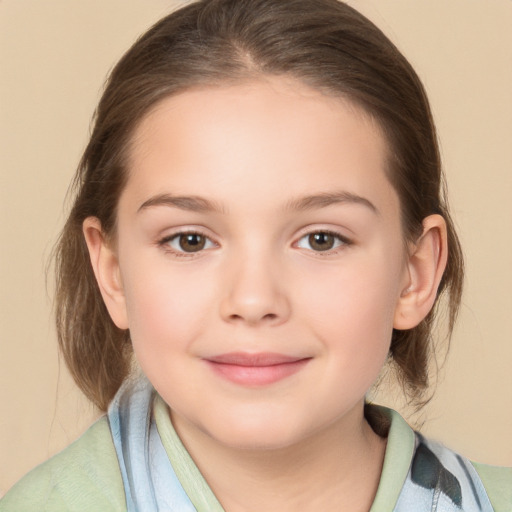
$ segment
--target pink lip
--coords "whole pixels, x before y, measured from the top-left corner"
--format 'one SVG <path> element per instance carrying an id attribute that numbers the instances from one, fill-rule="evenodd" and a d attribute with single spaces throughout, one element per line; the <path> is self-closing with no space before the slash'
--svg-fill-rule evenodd
<path id="1" fill-rule="evenodd" d="M 205 360 L 215 373 L 234 383 L 246 386 L 262 386 L 271 384 L 297 373 L 311 358 L 305 358 L 289 356 L 275 353 L 259 353 L 253 354 L 238 352 L 234 352 L 206 358 Z"/>

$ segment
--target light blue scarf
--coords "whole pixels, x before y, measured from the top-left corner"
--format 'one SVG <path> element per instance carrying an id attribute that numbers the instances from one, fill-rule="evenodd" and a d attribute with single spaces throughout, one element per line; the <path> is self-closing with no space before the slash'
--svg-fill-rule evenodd
<path id="1" fill-rule="evenodd" d="M 439 444 L 423 438 L 420 434 L 416 433 L 416 447 L 409 471 L 397 503 L 393 512 L 494 512 L 482 482 L 475 469 L 469 460 Z"/>
<path id="2" fill-rule="evenodd" d="M 108 417 L 124 485 L 128 512 L 174 511 L 179 512 L 197 512 L 180 483 L 160 439 L 152 412 L 154 389 L 146 378 L 139 378 L 135 380 L 127 380 L 117 393 L 108 410 Z"/>

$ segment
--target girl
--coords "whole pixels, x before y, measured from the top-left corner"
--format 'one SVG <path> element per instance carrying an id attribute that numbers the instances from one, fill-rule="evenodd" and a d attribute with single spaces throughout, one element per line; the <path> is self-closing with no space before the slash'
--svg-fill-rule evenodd
<path id="1" fill-rule="evenodd" d="M 108 413 L 69 448 L 28 475 L 1 501 L 1 510 L 304 510 L 403 511 L 508 510 L 512 506 L 510 470 L 479 466 L 413 432 L 395 412 L 365 403 L 365 396 L 388 359 L 412 402 L 420 404 L 428 383 L 427 362 L 436 307 L 443 293 L 448 297 L 450 331 L 456 317 L 462 286 L 462 255 L 443 195 L 439 154 L 431 114 L 421 83 L 405 59 L 375 26 L 345 4 L 332 0 L 204 0 L 187 6 L 160 21 L 135 44 L 114 69 L 97 111 L 95 126 L 76 178 L 76 200 L 57 248 L 57 322 L 62 352 L 79 386 L 93 402 Z"/>

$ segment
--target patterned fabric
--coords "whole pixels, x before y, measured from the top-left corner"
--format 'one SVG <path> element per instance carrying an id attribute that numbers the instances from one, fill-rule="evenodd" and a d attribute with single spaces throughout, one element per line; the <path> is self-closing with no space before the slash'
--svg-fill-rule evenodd
<path id="1" fill-rule="evenodd" d="M 151 414 L 154 391 L 150 383 L 144 377 L 135 381 L 127 380 L 119 390 L 109 408 L 108 418 L 124 485 L 127 509 L 128 512 L 167 510 L 168 511 L 195 512 L 196 508 L 192 504 L 179 481 L 167 456 Z"/>
<path id="2" fill-rule="evenodd" d="M 461 512 L 493 512 L 493 508 L 477 472 L 468 460 L 437 443 L 426 440 L 420 434 L 416 434 L 416 447 L 408 474 L 397 503 L 394 512 Z"/>

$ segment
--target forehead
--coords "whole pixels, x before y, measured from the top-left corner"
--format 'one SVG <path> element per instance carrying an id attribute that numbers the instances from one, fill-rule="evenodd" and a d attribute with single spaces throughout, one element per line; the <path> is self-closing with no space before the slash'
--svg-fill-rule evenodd
<path id="1" fill-rule="evenodd" d="M 304 188 L 317 189 L 347 188 L 349 192 L 360 194 L 371 184 L 390 185 L 386 177 L 387 146 L 378 124 L 363 110 L 345 99 L 329 96 L 293 80 L 276 78 L 221 87 L 193 89 L 163 100 L 139 123 L 132 140 L 128 160 L 129 184 L 141 200 L 149 194 L 174 192 L 188 194 L 210 194 L 217 190 L 220 200 L 231 194 L 245 195 L 249 187 L 255 200 L 262 194 L 270 197 L 265 188 L 269 183 L 300 196 Z"/>

